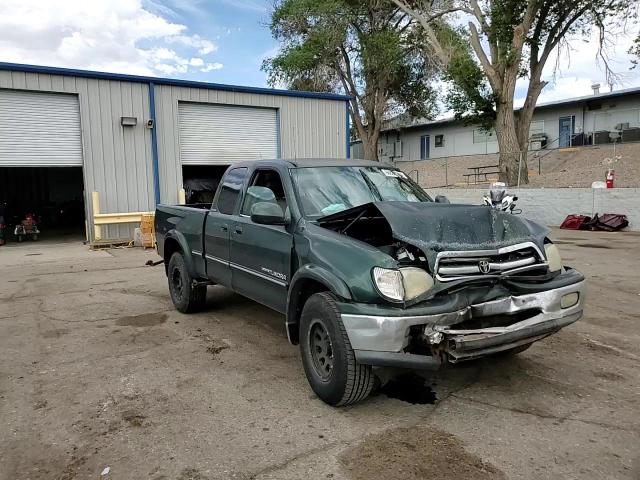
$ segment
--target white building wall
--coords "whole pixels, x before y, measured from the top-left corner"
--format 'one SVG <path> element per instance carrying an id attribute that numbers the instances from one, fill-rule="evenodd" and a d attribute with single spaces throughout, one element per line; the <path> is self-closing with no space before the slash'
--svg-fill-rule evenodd
<path id="1" fill-rule="evenodd" d="M 531 189 L 527 188 L 516 191 L 518 198 L 517 207 L 523 209 L 522 216 L 547 226 L 559 226 L 568 214 L 579 214 L 591 216 L 595 213 L 612 213 L 625 214 L 629 221 L 628 230 L 640 231 L 640 188 L 593 189 L 587 188 L 559 188 Z M 429 189 L 428 193 L 434 197 L 439 194 L 444 195 L 453 203 L 479 205 L 487 191 L 479 189 Z"/>
<path id="2" fill-rule="evenodd" d="M 85 199 L 89 236 L 93 236 L 91 192 L 98 191 L 100 198 L 101 213 L 118 213 L 155 210 L 155 199 L 151 129 L 145 125 L 150 116 L 149 89 L 147 82 L 111 80 L 61 74 L 37 73 L 0 69 L 0 89 L 11 89 L 46 92 L 57 92 L 77 95 L 79 100 L 83 158 Z M 337 100 L 225 91 L 206 88 L 181 87 L 155 83 L 156 128 L 160 186 L 160 199 L 162 203 L 177 203 L 179 190 L 182 186 L 182 168 L 179 156 L 178 123 L 178 102 L 184 101 L 269 107 L 278 109 L 281 158 L 345 158 L 347 153 L 347 103 L 343 100 Z M 130 238 L 133 231 L 129 225 L 103 227 L 103 238 Z M 137 126 L 123 127 L 120 122 L 123 116 L 137 117 Z"/>
<path id="3" fill-rule="evenodd" d="M 165 203 L 176 203 L 178 199 L 178 191 L 182 186 L 182 167 L 180 157 L 178 130 L 178 103 L 183 101 L 219 104 L 227 104 L 274 108 L 278 109 L 281 158 L 345 158 L 347 145 L 346 118 L 346 101 L 224 91 L 202 88 L 193 88 L 169 85 L 156 85 L 155 90 L 161 201 Z"/>
<path id="4" fill-rule="evenodd" d="M 563 105 L 539 108 L 534 114 L 532 122 L 543 122 L 543 131 L 547 137 L 547 148 L 559 148 L 559 119 L 566 116 L 574 116 L 574 133 L 589 133 L 600 130 L 614 131 L 617 124 L 628 123 L 630 127 L 640 127 L 640 94 L 631 94 L 622 97 L 584 101 L 569 105 Z M 395 151 L 390 144 L 399 139 L 402 143 L 402 157 L 380 156 L 383 161 L 411 161 L 420 160 L 420 138 L 425 135 L 430 135 L 430 160 L 454 156 L 489 154 L 498 152 L 498 144 L 494 137 L 486 142 L 474 143 L 473 131 L 476 127 L 452 122 L 408 128 L 399 133 L 395 132 L 382 133 L 379 151 Z M 444 147 L 435 147 L 435 135 L 444 135 Z M 587 102 L 602 105 L 599 110 L 590 110 Z M 389 146 L 384 145 L 388 142 Z"/>
<path id="5" fill-rule="evenodd" d="M 146 84 L 58 75 L 0 70 L 0 88 L 47 92 L 58 92 L 78 95 L 82 136 L 84 182 L 85 186 L 85 200 L 88 225 L 92 224 L 91 191 L 99 191 L 101 212 L 106 213 L 112 212 L 147 211 L 155 209 L 151 147 L 151 134 L 144 124 L 149 117 L 148 90 Z M 111 226 L 103 229 L 104 238 L 129 237 L 131 228 L 125 226 Z M 138 124 L 133 127 L 122 127 L 119 121 L 122 116 L 138 117 Z"/>
<path id="6" fill-rule="evenodd" d="M 629 123 L 631 127 L 640 127 L 640 95 L 634 95 L 625 97 L 615 98 L 599 102 L 601 105 L 601 109 L 595 110 L 587 110 L 585 113 L 585 118 L 584 122 L 586 131 L 614 130 L 616 125 L 620 123 Z"/>

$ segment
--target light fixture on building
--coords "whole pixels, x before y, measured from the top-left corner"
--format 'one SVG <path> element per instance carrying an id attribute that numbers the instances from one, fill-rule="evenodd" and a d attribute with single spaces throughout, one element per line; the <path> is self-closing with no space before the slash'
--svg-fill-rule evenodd
<path id="1" fill-rule="evenodd" d="M 124 126 L 136 126 L 137 124 L 137 117 L 123 117 L 125 116 L 121 117 L 121 125 Z"/>

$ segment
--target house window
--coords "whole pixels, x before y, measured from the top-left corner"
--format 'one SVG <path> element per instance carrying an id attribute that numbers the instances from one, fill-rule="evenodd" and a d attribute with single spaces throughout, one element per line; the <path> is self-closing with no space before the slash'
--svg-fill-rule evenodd
<path id="1" fill-rule="evenodd" d="M 429 135 L 425 135 L 420 137 L 420 159 L 422 160 L 429 159 L 430 136 Z"/>
<path id="2" fill-rule="evenodd" d="M 496 141 L 496 137 L 495 130 L 493 129 L 488 130 L 484 128 L 477 128 L 473 130 L 473 143 L 483 143 L 492 142 Z"/>
<path id="3" fill-rule="evenodd" d="M 444 135 L 436 135 L 435 138 L 435 146 L 436 148 L 443 147 L 444 145 Z"/>

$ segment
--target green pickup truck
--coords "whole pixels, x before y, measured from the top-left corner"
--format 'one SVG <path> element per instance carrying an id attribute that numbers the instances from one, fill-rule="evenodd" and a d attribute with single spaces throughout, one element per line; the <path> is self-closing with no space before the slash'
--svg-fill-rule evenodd
<path id="1" fill-rule="evenodd" d="M 492 355 L 521 352 L 535 342 L 580 319 L 586 294 L 584 276 L 563 264 L 557 248 L 549 239 L 547 229 L 526 219 L 485 206 L 453 205 L 440 196 L 435 201 L 403 172 L 376 162 L 319 159 L 256 161 L 235 164 L 226 171 L 210 208 L 159 205 L 156 214 L 157 251 L 164 259 L 170 294 L 177 311 L 188 313 L 205 307 L 207 286 L 218 284 L 284 314 L 289 342 L 300 345 L 303 366 L 312 389 L 323 401 L 336 406 L 354 403 L 367 397 L 375 384 L 375 366 L 427 369 Z"/>

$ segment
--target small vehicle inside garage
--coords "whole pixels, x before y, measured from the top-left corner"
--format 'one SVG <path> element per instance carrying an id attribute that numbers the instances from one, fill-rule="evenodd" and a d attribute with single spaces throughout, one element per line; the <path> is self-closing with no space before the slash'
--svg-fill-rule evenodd
<path id="1" fill-rule="evenodd" d="M 0 167 L 0 202 L 4 228 L 3 235 L 5 242 L 12 243 L 45 240 L 66 241 L 81 240 L 85 239 L 85 217 L 83 176 L 82 167 Z"/>

